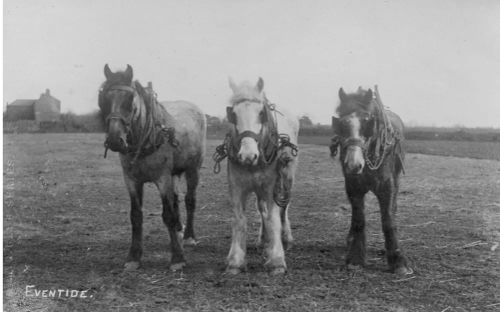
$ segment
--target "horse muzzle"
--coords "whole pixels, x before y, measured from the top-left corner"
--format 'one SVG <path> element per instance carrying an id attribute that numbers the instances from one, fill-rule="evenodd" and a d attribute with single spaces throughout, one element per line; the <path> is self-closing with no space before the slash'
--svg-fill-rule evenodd
<path id="1" fill-rule="evenodd" d="M 348 146 L 347 148 L 343 166 L 346 174 L 353 175 L 360 175 L 363 171 L 365 164 L 365 162 L 362 149 L 358 146 Z"/>
<path id="2" fill-rule="evenodd" d="M 242 138 L 240 148 L 237 154 L 237 158 L 240 163 L 245 166 L 256 166 L 258 163 L 259 155 L 259 151 L 258 144 L 253 138 L 247 137 Z"/>
<path id="3" fill-rule="evenodd" d="M 104 144 L 105 148 L 109 149 L 114 152 L 126 153 L 128 150 L 128 145 L 125 139 L 121 137 L 112 137 L 108 136 L 105 141 Z"/>

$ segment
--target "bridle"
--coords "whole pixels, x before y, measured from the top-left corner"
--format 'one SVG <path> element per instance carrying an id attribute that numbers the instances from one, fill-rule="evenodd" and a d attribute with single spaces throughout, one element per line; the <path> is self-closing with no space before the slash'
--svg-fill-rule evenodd
<path id="1" fill-rule="evenodd" d="M 120 113 L 116 112 L 112 112 L 107 116 L 105 120 L 106 126 L 109 126 L 109 122 L 112 120 L 117 120 L 121 121 L 126 128 L 128 133 L 130 126 L 131 122 L 131 118 L 127 118 L 123 117 Z M 114 85 L 110 87 L 105 89 L 101 89 L 100 92 L 103 93 L 115 90 L 126 91 L 131 93 L 135 95 L 137 91 L 134 87 L 130 86 L 122 85 Z"/>
<path id="2" fill-rule="evenodd" d="M 236 126 L 236 119 L 231 107 L 227 108 L 228 121 L 234 125 L 234 130 L 227 133 L 223 143 L 215 148 L 216 150 L 212 157 L 215 163 L 214 168 L 214 173 L 220 173 L 220 163 L 227 157 L 230 162 L 237 164 L 238 162 L 237 154 L 241 145 L 241 140 L 246 137 L 252 138 L 257 142 L 259 151 L 259 166 L 256 168 L 269 166 L 276 158 L 279 150 L 285 147 L 291 147 L 292 156 L 297 156 L 298 152 L 298 147 L 294 144 L 290 142 L 290 137 L 286 134 L 278 134 L 277 114 L 284 115 L 276 109 L 276 105 L 269 102 L 265 96 L 263 100 L 255 99 L 240 99 L 232 104 L 235 105 L 245 102 L 261 103 L 264 107 L 261 121 L 262 127 L 258 134 L 252 131 L 245 131 L 239 133 Z M 264 137 L 264 132 L 268 133 Z"/>
<path id="3" fill-rule="evenodd" d="M 257 142 L 259 151 L 259 162 L 261 166 L 267 165 L 275 159 L 279 142 L 279 137 L 277 131 L 276 118 L 272 118 L 271 111 L 276 112 L 274 105 L 270 104 L 268 100 L 264 96 L 264 100 L 252 99 L 241 99 L 232 105 L 236 105 L 245 102 L 251 102 L 263 104 L 263 109 L 261 113 L 261 122 L 262 126 L 258 134 L 249 130 L 239 133 L 239 132 L 236 126 L 236 120 L 235 116 L 231 116 L 232 107 L 228 107 L 228 119 L 234 126 L 234 130 L 235 136 L 231 136 L 230 150 L 228 152 L 229 161 L 238 161 L 236 156 L 241 146 L 241 141 L 245 138 L 249 138 L 253 139 Z M 266 136 L 263 134 L 267 132 Z"/>
<path id="4" fill-rule="evenodd" d="M 113 120 L 119 120 L 125 128 L 126 135 L 128 142 L 131 129 L 131 121 L 132 117 L 126 118 L 121 114 L 117 112 L 111 112 L 105 119 L 105 124 L 107 129 L 109 129 L 109 123 Z M 99 98 L 101 99 L 107 92 L 116 90 L 129 92 L 135 95 L 137 91 L 134 87 L 125 85 L 112 85 L 106 88 L 102 88 L 99 92 Z M 103 147 L 105 147 L 104 158 L 108 157 L 107 156 L 107 152 L 109 148 L 108 142 L 106 140 Z"/>
<path id="5" fill-rule="evenodd" d="M 276 162 L 275 169 L 277 173 L 277 178 L 273 190 L 273 199 L 278 206 L 282 208 L 286 208 L 290 202 L 291 192 L 291 184 L 287 178 L 282 168 L 286 168 L 293 158 L 298 155 L 298 147 L 290 141 L 290 136 L 287 134 L 279 134 L 278 131 L 277 113 L 284 115 L 276 109 L 276 105 L 271 103 L 264 97 L 263 101 L 252 99 L 243 99 L 236 102 L 235 104 L 249 101 L 264 104 L 262 127 L 258 135 L 251 131 L 238 132 L 236 126 L 234 113 L 232 111 L 232 107 L 228 107 L 228 121 L 234 124 L 234 130 L 227 133 L 223 143 L 217 146 L 212 158 L 215 162 L 213 170 L 216 174 L 220 172 L 221 168 L 220 163 L 227 157 L 231 163 L 238 165 L 237 155 L 241 141 L 245 137 L 249 137 L 256 140 L 259 148 L 259 155 L 258 166 L 250 170 L 256 170 L 265 168 Z M 282 153 L 278 158 L 278 152 L 286 147 L 290 147 L 291 157 L 288 153 Z M 264 138 L 263 133 L 266 127 L 267 136 Z M 268 141 L 264 144 L 262 141 Z M 233 138 L 233 133 L 236 134 Z"/>
<path id="6" fill-rule="evenodd" d="M 372 171 L 379 169 L 383 163 L 388 153 L 391 149 L 391 146 L 396 146 L 392 149 L 394 153 L 397 149 L 401 150 L 401 143 L 400 143 L 402 134 L 395 132 L 388 118 L 379 96 L 377 86 L 375 86 L 375 100 L 374 98 L 375 111 L 371 113 L 367 119 L 368 120 L 372 119 L 374 121 L 373 132 L 365 141 L 358 138 L 346 138 L 337 134 L 331 139 L 330 152 L 332 157 L 336 157 L 339 147 L 343 155 L 347 149 L 352 146 L 356 146 L 361 148 L 366 165 Z M 335 117 L 332 117 L 332 127 L 335 128 Z M 397 155 L 403 164 L 401 156 L 401 151 L 399 151 Z"/>
<path id="7" fill-rule="evenodd" d="M 152 94 L 151 94 L 149 103 L 150 107 L 146 122 L 146 123 L 136 139 L 135 146 L 133 146 L 132 137 L 132 121 L 140 116 L 135 117 L 133 112 L 130 117 L 126 118 L 117 112 L 110 113 L 105 120 L 106 126 L 109 127 L 109 122 L 112 120 L 119 120 L 125 128 L 127 139 L 128 148 L 125 154 L 133 154 L 132 164 L 140 157 L 150 155 L 155 151 L 166 141 L 175 148 L 180 144 L 175 137 L 175 128 L 166 126 L 156 121 L 157 116 L 151 111 L 154 111 L 153 105 L 157 105 L 157 97 L 155 92 L 151 90 Z M 132 82 L 132 86 L 122 85 L 113 85 L 105 89 L 100 89 L 100 98 L 106 92 L 117 90 L 129 92 L 134 96 L 138 93 L 137 89 L 133 86 Z M 104 158 L 107 156 L 108 145 L 106 141 L 104 144 L 105 149 Z M 148 142 L 151 144 L 147 147 Z"/>

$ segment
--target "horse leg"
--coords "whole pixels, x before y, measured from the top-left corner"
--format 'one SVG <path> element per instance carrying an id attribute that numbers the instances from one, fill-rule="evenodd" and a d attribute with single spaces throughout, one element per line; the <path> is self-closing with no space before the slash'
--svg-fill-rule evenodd
<path id="1" fill-rule="evenodd" d="M 366 253 L 365 215 L 364 214 L 364 197 L 367 192 L 367 190 L 361 187 L 360 184 L 354 181 L 348 181 L 346 178 L 346 189 L 347 195 L 352 207 L 351 224 L 347 240 L 347 247 L 348 249 L 346 259 L 346 264 L 348 267 L 353 266 L 361 266 L 365 265 Z"/>
<path id="2" fill-rule="evenodd" d="M 245 214 L 247 197 L 248 194 L 241 189 L 238 185 L 232 185 L 230 182 L 230 195 L 234 213 L 232 224 L 232 241 L 230 250 L 227 259 L 227 265 L 226 272 L 233 275 L 237 274 L 244 270 L 246 265 L 246 246 L 247 226 L 247 222 Z"/>
<path id="3" fill-rule="evenodd" d="M 289 205 L 284 208 L 280 207 L 280 213 L 281 227 L 282 231 L 281 238 L 284 250 L 289 250 L 293 242 L 293 237 L 291 233 L 291 229 L 290 224 L 288 217 L 288 209 Z M 258 199 L 257 204 L 261 217 L 261 223 L 259 233 L 259 238 L 258 243 L 261 247 L 265 248 L 269 241 L 266 228 L 265 229 L 266 220 L 263 213 L 266 209 L 266 205 L 265 201 L 259 200 Z"/>
<path id="4" fill-rule="evenodd" d="M 281 208 L 276 204 L 272 198 L 272 194 L 268 194 L 267 198 L 263 198 L 262 194 L 257 194 L 258 199 L 262 204 L 261 211 L 264 221 L 264 227 L 266 242 L 264 249 L 265 257 L 266 261 L 264 265 L 269 270 L 272 275 L 278 274 L 282 274 L 286 272 L 286 265 L 283 245 L 281 237 L 282 231 L 281 212 Z"/>
<path id="5" fill-rule="evenodd" d="M 382 227 L 385 239 L 385 245 L 388 264 L 391 271 L 397 274 L 404 275 L 413 273 L 412 269 L 408 266 L 407 261 L 398 246 L 396 219 L 397 203 L 397 195 L 399 187 L 398 176 L 394 179 L 390 179 L 379 187 L 376 193 L 379 202 L 381 213 Z"/>
<path id="6" fill-rule="evenodd" d="M 140 266 L 140 262 L 143 251 L 142 246 L 142 231 L 143 215 L 142 211 L 143 191 L 143 183 L 139 183 L 127 178 L 125 178 L 126 185 L 129 192 L 131 204 L 130 218 L 132 227 L 132 240 L 131 245 L 125 266 L 125 271 L 130 271 L 138 269 Z"/>
<path id="7" fill-rule="evenodd" d="M 184 233 L 184 245 L 196 245 L 197 243 L 195 238 L 194 229 L 194 218 L 196 203 L 196 191 L 199 181 L 199 172 L 197 168 L 193 170 L 188 170 L 185 174 L 186 181 L 187 185 L 187 190 L 185 198 L 187 221 L 186 227 Z"/>
<path id="8" fill-rule="evenodd" d="M 282 228 L 282 241 L 283 247 L 285 250 L 289 250 L 292 246 L 293 242 L 293 235 L 292 237 L 290 222 L 288 216 L 288 208 L 290 207 L 290 203 L 284 208 L 280 208 L 280 213 Z"/>
<path id="9" fill-rule="evenodd" d="M 261 221 L 259 229 L 259 234 L 258 238 L 257 245 L 262 247 L 264 249 L 268 241 L 267 236 L 267 234 L 265 228 L 265 219 L 263 214 L 264 208 L 265 210 L 266 205 L 265 201 L 257 199 L 256 204 L 261 217 Z"/>
<path id="10" fill-rule="evenodd" d="M 287 149 L 280 154 L 279 164 L 281 165 L 279 169 L 280 173 L 278 179 L 283 180 L 276 183 L 281 183 L 281 191 L 285 197 L 289 200 L 291 196 L 291 192 L 294 180 L 295 172 L 297 166 L 297 162 L 296 157 L 292 156 L 291 150 Z M 285 250 L 289 250 L 292 246 L 293 240 L 290 223 L 288 216 L 288 211 L 290 206 L 289 201 L 285 208 L 281 207 L 280 212 L 282 231 L 282 240 L 283 246 Z"/>
<path id="11" fill-rule="evenodd" d="M 168 175 L 156 182 L 158 188 L 161 196 L 163 209 L 162 216 L 164 224 L 167 226 L 171 242 L 171 259 L 170 270 L 175 271 L 181 269 L 185 266 L 185 261 L 182 247 L 183 227 L 180 218 L 178 205 L 175 205 L 175 194 L 172 176 Z"/>

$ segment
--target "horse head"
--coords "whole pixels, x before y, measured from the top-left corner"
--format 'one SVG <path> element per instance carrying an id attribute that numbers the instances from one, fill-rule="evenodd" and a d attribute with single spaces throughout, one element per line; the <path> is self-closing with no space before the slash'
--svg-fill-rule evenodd
<path id="1" fill-rule="evenodd" d="M 345 174 L 361 174 L 365 166 L 364 150 L 367 140 L 373 135 L 374 127 L 374 116 L 373 112 L 374 108 L 373 101 L 373 93 L 371 89 L 365 90 L 359 88 L 356 93 L 346 94 L 341 87 L 339 93 L 340 103 L 337 109 L 337 113 L 339 117 L 332 117 L 332 125 L 334 132 L 340 139 L 341 149 L 340 158 Z"/>
<path id="2" fill-rule="evenodd" d="M 262 78 L 259 78 L 258 82 L 254 85 L 244 82 L 237 86 L 230 77 L 229 85 L 233 92 L 233 95 L 230 101 L 232 105 L 227 108 L 227 118 L 229 122 L 233 124 L 233 145 L 236 149 L 236 160 L 243 165 L 250 166 L 256 166 L 259 161 L 259 157 L 263 157 L 262 152 L 263 141 L 268 131 L 267 123 L 271 117 L 264 93 L 263 92 L 264 82 Z"/>
<path id="3" fill-rule="evenodd" d="M 99 94 L 99 105 L 105 124 L 107 135 L 106 137 L 105 146 L 113 151 L 124 153 L 128 151 L 128 143 L 127 136 L 130 130 L 132 115 L 133 117 L 134 104 L 137 94 L 133 81 L 133 68 L 128 64 L 125 71 L 112 72 L 107 64 L 104 66 L 104 72 L 106 79 L 101 88 Z"/>

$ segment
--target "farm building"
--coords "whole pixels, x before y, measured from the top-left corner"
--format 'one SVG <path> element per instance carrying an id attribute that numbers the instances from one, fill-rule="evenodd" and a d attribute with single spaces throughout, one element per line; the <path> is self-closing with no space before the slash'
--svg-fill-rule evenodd
<path id="1" fill-rule="evenodd" d="M 7 105 L 5 118 L 9 121 L 24 120 L 34 120 L 38 122 L 54 122 L 59 120 L 60 114 L 61 102 L 50 94 L 50 90 L 48 88 L 45 93 L 42 93 L 38 99 L 19 99 Z"/>

